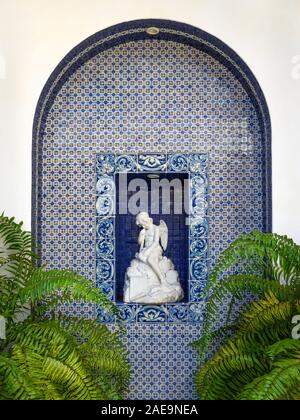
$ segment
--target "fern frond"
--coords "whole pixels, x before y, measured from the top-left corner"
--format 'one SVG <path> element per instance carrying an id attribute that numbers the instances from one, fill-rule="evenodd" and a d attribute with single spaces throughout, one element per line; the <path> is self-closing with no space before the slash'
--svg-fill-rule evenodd
<path id="1" fill-rule="evenodd" d="M 0 371 L 1 381 L 0 394 L 3 399 L 9 399 L 13 395 L 17 399 L 23 400 L 32 399 L 42 399 L 42 392 L 35 386 L 27 372 L 20 368 L 16 362 L 7 355 L 0 353 Z"/>
<path id="2" fill-rule="evenodd" d="M 260 364 L 260 360 L 257 354 L 249 352 L 247 353 L 240 353 L 220 358 L 214 363 L 210 365 L 208 369 L 204 369 L 200 370 L 196 377 L 196 383 L 198 394 L 202 400 L 215 400 L 234 399 L 234 397 L 244 384 L 248 382 L 266 369 Z"/>
<path id="3" fill-rule="evenodd" d="M 57 357 L 43 356 L 25 347 L 15 344 L 11 351 L 13 360 L 22 368 L 29 371 L 33 382 L 37 385 L 43 386 L 45 379 L 53 384 L 59 384 L 63 392 L 59 399 L 101 399 L 101 396 L 90 374 L 86 372 L 80 361 L 79 356 L 74 350 L 61 360 Z M 58 389 L 56 391 L 58 397 Z"/>
<path id="4" fill-rule="evenodd" d="M 247 293 L 250 293 L 257 296 L 263 296 L 265 292 L 272 292 L 281 299 L 287 299 L 294 295 L 295 290 L 293 286 L 284 286 L 274 280 L 269 280 L 265 279 L 261 276 L 253 275 L 239 274 L 237 275 L 231 275 L 223 279 L 221 287 L 211 294 L 209 301 L 208 299 L 206 310 L 205 325 L 207 333 L 203 335 L 202 344 L 202 350 L 214 338 L 214 334 L 211 334 L 211 328 L 218 313 L 219 309 L 217 302 L 222 303 L 227 296 L 231 296 L 241 301 Z M 232 308 L 228 308 L 227 319 L 231 319 L 231 312 L 234 307 L 232 304 Z"/>
<path id="5" fill-rule="evenodd" d="M 258 274 L 262 275 L 266 278 L 272 279 L 280 283 L 284 280 L 284 284 L 291 284 L 299 278 L 300 274 L 300 247 L 287 237 L 274 234 L 268 234 L 255 231 L 253 233 L 242 235 L 229 246 L 221 255 L 217 263 L 210 274 L 208 283 L 206 288 L 207 292 L 220 286 L 221 279 L 220 275 L 241 262 L 245 274 Z"/>
<path id="6" fill-rule="evenodd" d="M 22 227 L 24 223 L 16 223 L 14 218 L 7 218 L 3 213 L 0 217 L 0 235 L 1 239 L 0 252 L 0 256 L 14 254 L 21 254 L 25 257 L 27 257 L 30 259 L 38 257 L 31 249 L 32 243 L 32 238 L 30 232 L 24 231 Z"/>
<path id="7" fill-rule="evenodd" d="M 80 345 L 79 350 L 83 358 L 88 361 L 88 363 L 99 379 L 103 376 L 110 379 L 116 388 L 119 396 L 123 394 L 126 389 L 128 389 L 130 376 L 130 369 L 126 361 L 128 356 L 127 351 L 121 342 L 118 332 L 110 333 L 105 326 L 93 321 L 83 319 L 79 321 L 80 328 L 77 331 L 80 331 L 80 338 L 77 333 L 77 337 L 80 341 Z M 72 323 L 68 323 L 66 327 L 72 334 L 76 334 L 77 323 L 73 323 L 73 333 L 72 330 Z M 100 351 L 103 357 L 99 356 Z"/>
<path id="8" fill-rule="evenodd" d="M 299 360 L 300 358 L 300 340 L 290 339 L 292 338 L 286 338 L 288 339 L 281 340 L 275 343 L 268 347 L 267 352 L 271 359 L 274 359 L 276 356 L 287 353 L 287 357 L 294 353 L 297 354 L 299 353 Z"/>
<path id="9" fill-rule="evenodd" d="M 121 399 L 128 388 L 130 372 L 126 352 L 116 333 L 112 333 L 104 326 L 92 321 L 69 318 L 61 313 L 57 306 L 84 300 L 98 305 L 118 316 L 117 307 L 101 292 L 81 276 L 66 270 L 53 270 L 45 271 L 44 267 L 37 268 L 37 256 L 31 250 L 31 235 L 23 230 L 21 225 L 1 214 L 0 219 L 0 314 L 6 318 L 6 340 L 0 340 L 0 399 L 106 399 Z M 52 319 L 46 319 L 45 315 L 47 311 L 54 315 Z M 35 310 L 28 314 L 29 302 Z"/>
<path id="10" fill-rule="evenodd" d="M 296 359 L 280 360 L 274 364 L 275 367 L 268 373 L 253 380 L 250 384 L 246 385 L 240 394 L 238 399 L 245 400 L 278 400 L 287 395 L 287 392 L 290 388 L 299 389 L 300 385 L 300 358 Z"/>
<path id="11" fill-rule="evenodd" d="M 93 377 L 107 399 L 111 399 L 120 398 L 128 388 L 130 376 L 130 370 L 127 361 L 127 353 L 124 347 L 119 340 L 117 333 L 112 334 L 108 330 L 106 326 L 93 321 L 83 319 L 79 320 L 68 319 L 59 321 L 53 320 L 45 321 L 42 323 L 33 323 L 28 321 L 28 325 L 16 330 L 13 337 L 14 341 L 24 347 L 28 348 L 42 356 L 50 356 L 64 362 L 75 349 L 80 357 L 83 365 L 88 371 L 93 372 Z"/>
<path id="12" fill-rule="evenodd" d="M 219 260 L 211 272 L 207 284 L 207 305 L 202 338 L 194 343 L 202 362 L 209 345 L 217 339 L 222 339 L 222 345 L 212 358 L 206 361 L 197 373 L 195 380 L 199 397 L 205 399 L 300 399 L 299 377 L 300 345 L 296 340 L 291 340 L 292 317 L 300 312 L 300 247 L 287 237 L 274 234 L 265 234 L 257 232 L 240 236 L 230 247 L 222 253 Z M 235 311 L 235 319 L 233 323 L 229 307 L 223 327 L 215 332 L 214 325 L 221 306 L 224 319 L 224 302 L 229 300 Z M 253 303 L 246 305 L 241 312 L 234 306 L 237 302 L 240 306 L 250 294 Z"/>
<path id="13" fill-rule="evenodd" d="M 90 282 L 86 280 L 83 276 L 79 275 L 74 272 L 66 270 L 53 270 L 45 271 L 42 269 L 37 269 L 28 281 L 25 287 L 20 290 L 20 299 L 22 303 L 31 300 L 33 304 L 36 301 L 41 301 L 49 297 L 58 292 L 64 293 L 68 293 L 70 297 L 73 301 L 78 301 L 83 300 L 86 302 L 92 302 L 106 308 L 115 314 L 118 314 L 117 307 L 102 293 Z"/>
<path id="14" fill-rule="evenodd" d="M 293 303 L 289 301 L 284 302 L 280 302 L 277 297 L 270 291 L 264 295 L 264 299 L 260 299 L 259 301 L 255 301 L 249 306 L 248 310 L 242 315 L 240 320 L 238 324 L 238 333 L 240 334 L 245 332 L 249 333 L 254 332 L 258 332 L 271 326 L 282 321 L 288 321 L 290 324 L 293 312 Z"/>

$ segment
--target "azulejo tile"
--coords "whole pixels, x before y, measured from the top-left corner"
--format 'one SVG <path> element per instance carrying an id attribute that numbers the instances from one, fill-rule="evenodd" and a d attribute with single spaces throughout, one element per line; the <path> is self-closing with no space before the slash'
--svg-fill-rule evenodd
<path id="1" fill-rule="evenodd" d="M 208 201 L 206 195 L 206 194 L 203 190 L 202 193 L 197 193 L 191 196 L 191 207 L 190 212 L 191 210 L 191 216 L 195 218 L 199 218 L 203 220 L 204 220 L 207 214 L 208 206 Z"/>
<path id="2" fill-rule="evenodd" d="M 205 311 L 205 301 L 201 301 L 197 303 L 194 303 L 190 305 L 189 317 L 189 321 L 192 323 L 203 323 L 204 319 Z"/>
<path id="3" fill-rule="evenodd" d="M 190 294 L 193 298 L 192 299 L 194 303 L 197 303 L 203 301 L 205 296 L 205 290 L 206 282 L 204 281 L 191 281 L 190 284 Z"/>
<path id="4" fill-rule="evenodd" d="M 156 172 L 165 171 L 167 166 L 167 156 L 164 154 L 156 154 L 152 153 L 154 154 L 139 154 L 138 157 L 138 170 L 142 172 Z"/>
<path id="5" fill-rule="evenodd" d="M 114 215 L 115 211 L 115 204 L 114 197 L 112 196 L 101 196 L 96 198 L 96 215 L 99 216 L 110 216 Z"/>
<path id="6" fill-rule="evenodd" d="M 116 172 L 124 173 L 125 172 L 136 172 L 137 170 L 137 155 L 129 154 L 126 154 L 122 155 L 117 155 L 116 158 Z"/>
<path id="7" fill-rule="evenodd" d="M 200 259 L 192 259 L 191 258 L 190 263 L 191 280 L 198 281 L 205 281 L 207 278 L 208 272 L 207 265 L 207 261 L 204 261 Z"/>
<path id="8" fill-rule="evenodd" d="M 102 293 L 106 295 L 109 300 L 113 300 L 114 295 L 113 284 L 110 280 L 106 281 L 102 281 L 99 283 L 97 283 L 97 286 Z"/>
<path id="9" fill-rule="evenodd" d="M 168 305 L 168 321 L 177 323 L 186 322 L 187 320 L 189 310 L 189 306 L 187 304 L 183 304 L 181 305 Z"/>
<path id="10" fill-rule="evenodd" d="M 110 281 L 112 282 L 114 274 L 114 266 L 113 261 L 101 258 L 96 259 L 96 284 L 98 285 L 104 282 Z"/>
<path id="11" fill-rule="evenodd" d="M 189 159 L 185 154 L 181 154 L 177 153 L 179 154 L 169 154 L 168 157 L 168 162 L 167 171 L 170 172 L 179 172 L 177 173 L 184 172 L 188 172 L 189 168 L 188 167 L 188 163 Z"/>
<path id="12" fill-rule="evenodd" d="M 101 307 L 98 307 L 97 310 L 97 319 L 102 323 L 112 323 L 115 321 L 115 317 L 112 314 Z"/>
<path id="13" fill-rule="evenodd" d="M 128 305 L 118 304 L 118 308 L 121 320 L 127 323 L 133 322 L 136 320 L 136 316 L 139 309 L 139 305 L 129 304 Z"/>
<path id="14" fill-rule="evenodd" d="M 101 237 L 101 236 L 97 239 L 96 244 L 96 258 L 113 259 L 114 257 L 114 241 L 113 239 L 109 239 L 106 237 Z"/>
<path id="15" fill-rule="evenodd" d="M 206 238 L 198 238 L 193 237 L 193 238 L 190 242 L 190 258 L 196 258 L 205 259 L 207 258 L 208 244 L 208 239 Z"/>
<path id="16" fill-rule="evenodd" d="M 203 220 L 203 218 L 191 217 L 190 220 L 190 232 L 191 236 L 201 238 L 208 238 L 208 232 L 209 234 L 208 227 L 208 222 L 207 220 Z"/>
<path id="17" fill-rule="evenodd" d="M 100 195 L 101 196 L 114 196 L 115 192 L 115 185 L 114 178 L 109 176 L 99 176 L 96 185 L 96 194 Z"/>
<path id="18" fill-rule="evenodd" d="M 114 236 L 114 218 L 112 217 L 97 217 L 96 220 L 96 237 L 97 239 L 102 238 L 113 238 Z"/>
<path id="19" fill-rule="evenodd" d="M 166 306 L 161 305 L 159 306 L 140 306 L 140 309 L 137 314 L 137 321 L 144 322 L 158 323 L 165 322 L 167 319 L 167 313 L 165 307 Z"/>
<path id="20" fill-rule="evenodd" d="M 111 174 L 114 172 L 115 168 L 115 158 L 114 154 L 98 154 L 96 160 L 96 169 L 98 174 Z"/>
<path id="21" fill-rule="evenodd" d="M 192 188 L 192 193 L 193 195 L 205 192 L 208 185 L 208 182 L 207 177 L 205 173 L 196 173 L 191 176 Z"/>
<path id="22" fill-rule="evenodd" d="M 190 171 L 193 172 L 205 173 L 207 171 L 208 159 L 207 154 L 201 153 L 195 153 L 190 156 Z"/>

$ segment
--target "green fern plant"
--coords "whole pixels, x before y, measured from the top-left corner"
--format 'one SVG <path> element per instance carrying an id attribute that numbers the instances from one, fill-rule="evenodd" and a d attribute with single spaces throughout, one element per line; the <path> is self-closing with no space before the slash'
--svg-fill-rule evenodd
<path id="1" fill-rule="evenodd" d="M 255 232 L 241 236 L 222 253 L 217 263 L 210 273 L 206 289 L 207 305 L 202 337 L 192 344 L 197 349 L 202 365 L 197 372 L 195 381 L 199 398 L 206 400 L 236 400 L 240 399 L 253 400 L 300 399 L 300 340 L 292 340 L 293 316 L 300 314 L 300 247 L 285 236 Z M 222 306 L 223 327 L 216 330 L 214 326 Z M 218 343 L 220 347 L 211 358 L 207 357 L 209 346 Z M 245 304 L 247 297 L 251 302 Z M 226 306 L 227 313 L 223 312 Z M 229 302 L 228 306 L 223 304 Z"/>
<path id="2" fill-rule="evenodd" d="M 0 339 L 0 399 L 97 399 L 101 400 L 114 399 L 121 399 L 128 388 L 130 372 L 126 351 L 120 340 L 120 328 L 113 333 L 108 330 L 106 326 L 84 318 L 74 318 L 65 316 L 61 306 L 77 302 L 87 302 L 99 305 L 116 314 L 116 307 L 88 281 L 78 274 L 65 270 L 52 270 L 46 271 L 44 267 L 38 267 L 38 257 L 32 250 L 32 239 L 30 234 L 22 229 L 22 223 L 17 224 L 14 219 L 0 215 L 0 321 L 3 330 Z"/>

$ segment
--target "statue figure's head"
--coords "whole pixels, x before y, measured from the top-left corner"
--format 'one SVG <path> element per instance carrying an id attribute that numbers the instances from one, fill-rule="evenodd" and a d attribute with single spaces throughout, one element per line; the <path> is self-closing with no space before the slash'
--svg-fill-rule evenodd
<path id="1" fill-rule="evenodd" d="M 141 227 L 147 229 L 152 225 L 153 221 L 153 219 L 148 216 L 150 215 L 146 212 L 141 212 L 137 215 L 136 220 L 136 224 Z"/>

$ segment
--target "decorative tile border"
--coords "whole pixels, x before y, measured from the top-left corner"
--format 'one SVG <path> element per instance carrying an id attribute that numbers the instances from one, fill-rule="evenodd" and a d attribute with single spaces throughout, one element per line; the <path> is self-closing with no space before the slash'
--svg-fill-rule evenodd
<path id="1" fill-rule="evenodd" d="M 207 175 L 208 163 L 208 155 L 204 153 L 192 154 L 160 154 L 156 153 L 148 154 L 141 153 L 136 155 L 132 154 L 96 154 L 96 202 L 95 206 L 96 222 L 96 284 L 111 300 L 115 301 L 115 240 L 115 222 L 116 218 L 115 207 L 116 203 L 115 174 L 123 172 L 140 173 L 167 172 L 188 173 L 189 177 L 190 210 L 189 223 L 189 302 L 160 305 L 149 305 L 117 303 L 121 316 L 125 322 L 146 322 L 159 323 L 170 322 L 174 323 L 191 322 L 200 322 L 203 310 L 203 291 L 207 277 L 208 253 L 208 179 Z M 113 316 L 98 308 L 98 318 L 100 322 L 114 322 Z"/>

